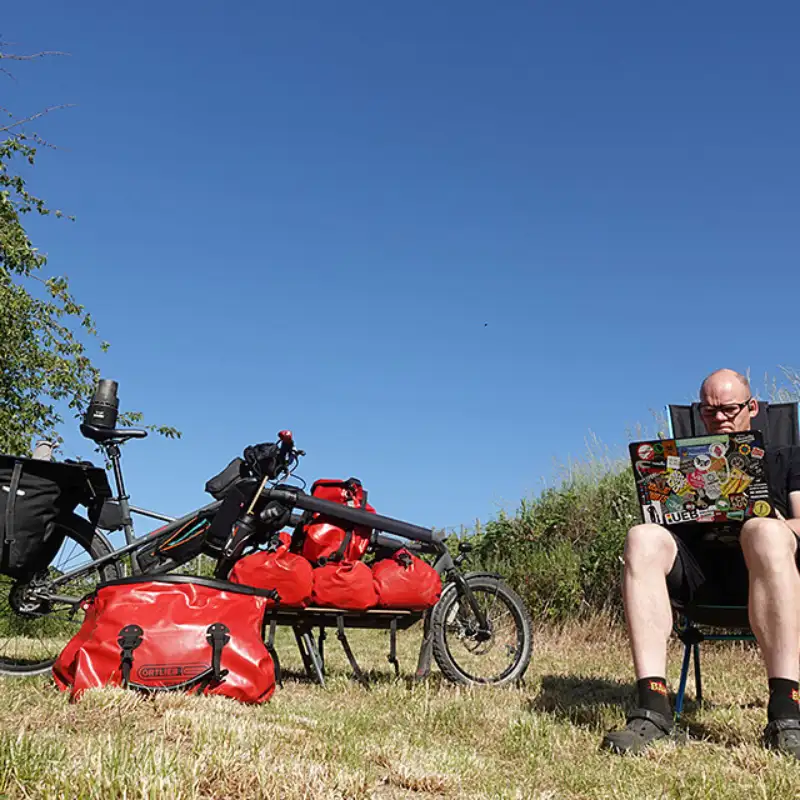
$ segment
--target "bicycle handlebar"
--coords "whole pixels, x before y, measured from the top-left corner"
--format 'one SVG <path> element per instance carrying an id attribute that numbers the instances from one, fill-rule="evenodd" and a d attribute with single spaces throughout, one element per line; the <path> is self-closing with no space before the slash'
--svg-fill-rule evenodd
<path id="1" fill-rule="evenodd" d="M 348 522 L 399 536 L 408 539 L 433 544 L 440 544 L 446 539 L 444 532 L 436 531 L 382 515 L 318 498 L 299 491 L 283 488 L 264 489 L 263 495 L 267 498 L 308 511 L 319 513 Z"/>

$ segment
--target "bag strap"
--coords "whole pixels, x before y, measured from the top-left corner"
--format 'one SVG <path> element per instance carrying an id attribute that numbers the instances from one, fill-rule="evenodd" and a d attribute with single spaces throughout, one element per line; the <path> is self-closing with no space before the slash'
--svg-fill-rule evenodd
<path id="1" fill-rule="evenodd" d="M 330 555 L 326 560 L 332 562 L 339 562 L 343 560 L 346 551 L 349 546 L 353 536 L 353 528 L 351 527 L 345 529 L 345 535 L 340 545 L 335 552 Z"/>
<path id="2" fill-rule="evenodd" d="M 128 625 L 121 629 L 117 640 L 121 650 L 121 657 L 120 666 L 122 677 L 122 684 L 123 688 L 127 688 L 129 684 L 133 663 L 133 651 L 141 645 L 143 641 L 143 629 L 137 625 Z"/>
<path id="3" fill-rule="evenodd" d="M 178 684 L 160 687 L 154 687 L 129 681 L 133 663 L 133 651 L 141 645 L 144 639 L 142 627 L 135 625 L 125 626 L 120 632 L 118 640 L 121 650 L 122 687 L 148 693 L 154 693 L 168 691 L 182 691 L 198 686 L 201 690 L 213 682 L 222 682 L 230 671 L 221 669 L 221 658 L 224 646 L 230 642 L 229 628 L 222 623 L 213 623 L 206 631 L 206 639 L 212 649 L 212 664 L 205 670 L 196 676 Z"/>
<path id="4" fill-rule="evenodd" d="M 8 500 L 5 511 L 4 528 L 2 544 L 2 552 L 0 562 L 4 565 L 8 565 L 10 558 L 10 550 L 13 537 L 16 499 L 20 480 L 22 472 L 22 462 L 15 461 L 8 490 L 9 494 Z"/>
<path id="5" fill-rule="evenodd" d="M 212 648 L 212 663 L 211 667 L 213 674 L 213 680 L 218 681 L 222 679 L 223 675 L 221 668 L 221 661 L 222 651 L 225 645 L 230 642 L 229 628 L 222 623 L 217 622 L 211 625 L 207 630 L 207 634 L 206 639 Z M 223 674 L 228 674 L 226 669 Z"/>

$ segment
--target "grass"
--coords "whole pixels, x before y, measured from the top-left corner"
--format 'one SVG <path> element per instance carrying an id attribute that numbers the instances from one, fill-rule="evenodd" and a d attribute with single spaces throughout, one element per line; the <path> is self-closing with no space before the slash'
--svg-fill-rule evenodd
<path id="1" fill-rule="evenodd" d="M 329 682 L 325 689 L 290 676 L 268 705 L 253 708 L 219 698 L 164 696 L 148 700 L 115 688 L 90 692 L 74 705 L 45 678 L 0 681 L 0 796 L 11 798 L 406 798 L 454 797 L 541 798 L 788 798 L 800 796 L 800 764 L 764 751 L 757 742 L 765 720 L 766 682 L 756 648 L 742 644 L 709 644 L 704 647 L 704 676 L 709 707 L 687 709 L 688 743 L 662 743 L 645 756 L 621 758 L 597 751 L 603 731 L 621 723 L 634 694 L 626 640 L 618 626 L 598 618 L 537 631 L 533 660 L 522 688 L 466 689 L 448 685 L 436 671 L 424 684 L 393 678 L 386 660 L 387 635 L 382 632 L 354 631 L 350 641 L 372 680 L 368 692 L 351 681 L 344 657 L 334 637 L 328 639 Z M 401 663 L 407 676 L 413 672 L 420 631 L 413 629 L 399 636 Z M 282 629 L 278 644 L 285 670 L 300 670 L 300 661 L 288 632 Z M 677 684 L 678 646 L 672 645 L 670 682 Z"/>

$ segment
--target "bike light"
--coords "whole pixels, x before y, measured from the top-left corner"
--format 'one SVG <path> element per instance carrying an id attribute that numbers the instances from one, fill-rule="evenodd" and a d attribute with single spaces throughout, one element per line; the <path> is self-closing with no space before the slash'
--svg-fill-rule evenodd
<path id="1" fill-rule="evenodd" d="M 98 383 L 93 397 L 87 409 L 84 419 L 85 424 L 103 428 L 114 429 L 117 421 L 119 401 L 117 396 L 118 382 L 108 379 L 100 379 Z"/>

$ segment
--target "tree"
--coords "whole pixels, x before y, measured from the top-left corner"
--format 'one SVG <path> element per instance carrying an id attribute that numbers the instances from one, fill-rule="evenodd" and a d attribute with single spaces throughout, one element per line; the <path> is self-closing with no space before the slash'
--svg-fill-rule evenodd
<path id="1" fill-rule="evenodd" d="M 108 350 L 108 343 L 100 341 L 92 317 L 72 294 L 66 277 L 46 274 L 47 258 L 35 248 L 25 229 L 24 220 L 27 214 L 65 218 L 61 211 L 48 209 L 44 201 L 30 192 L 20 170 L 23 165 L 34 166 L 38 149 L 48 144 L 41 137 L 28 131 L 30 124 L 60 106 L 20 117 L 0 106 L 5 121 L 0 123 L 0 452 L 29 455 L 34 436 L 59 441 L 58 428 L 64 421 L 59 409 L 66 407 L 79 417 L 86 407 L 99 374 L 86 349 L 92 340 L 98 341 L 101 351 Z M 25 61 L 60 54 L 48 52 L 21 54 L 9 52 L 7 44 L 0 41 L 0 74 L 12 77 L 2 62 Z M 140 422 L 143 416 L 136 411 L 120 415 L 121 424 Z M 147 426 L 165 436 L 179 437 L 180 433 L 169 426 Z"/>

